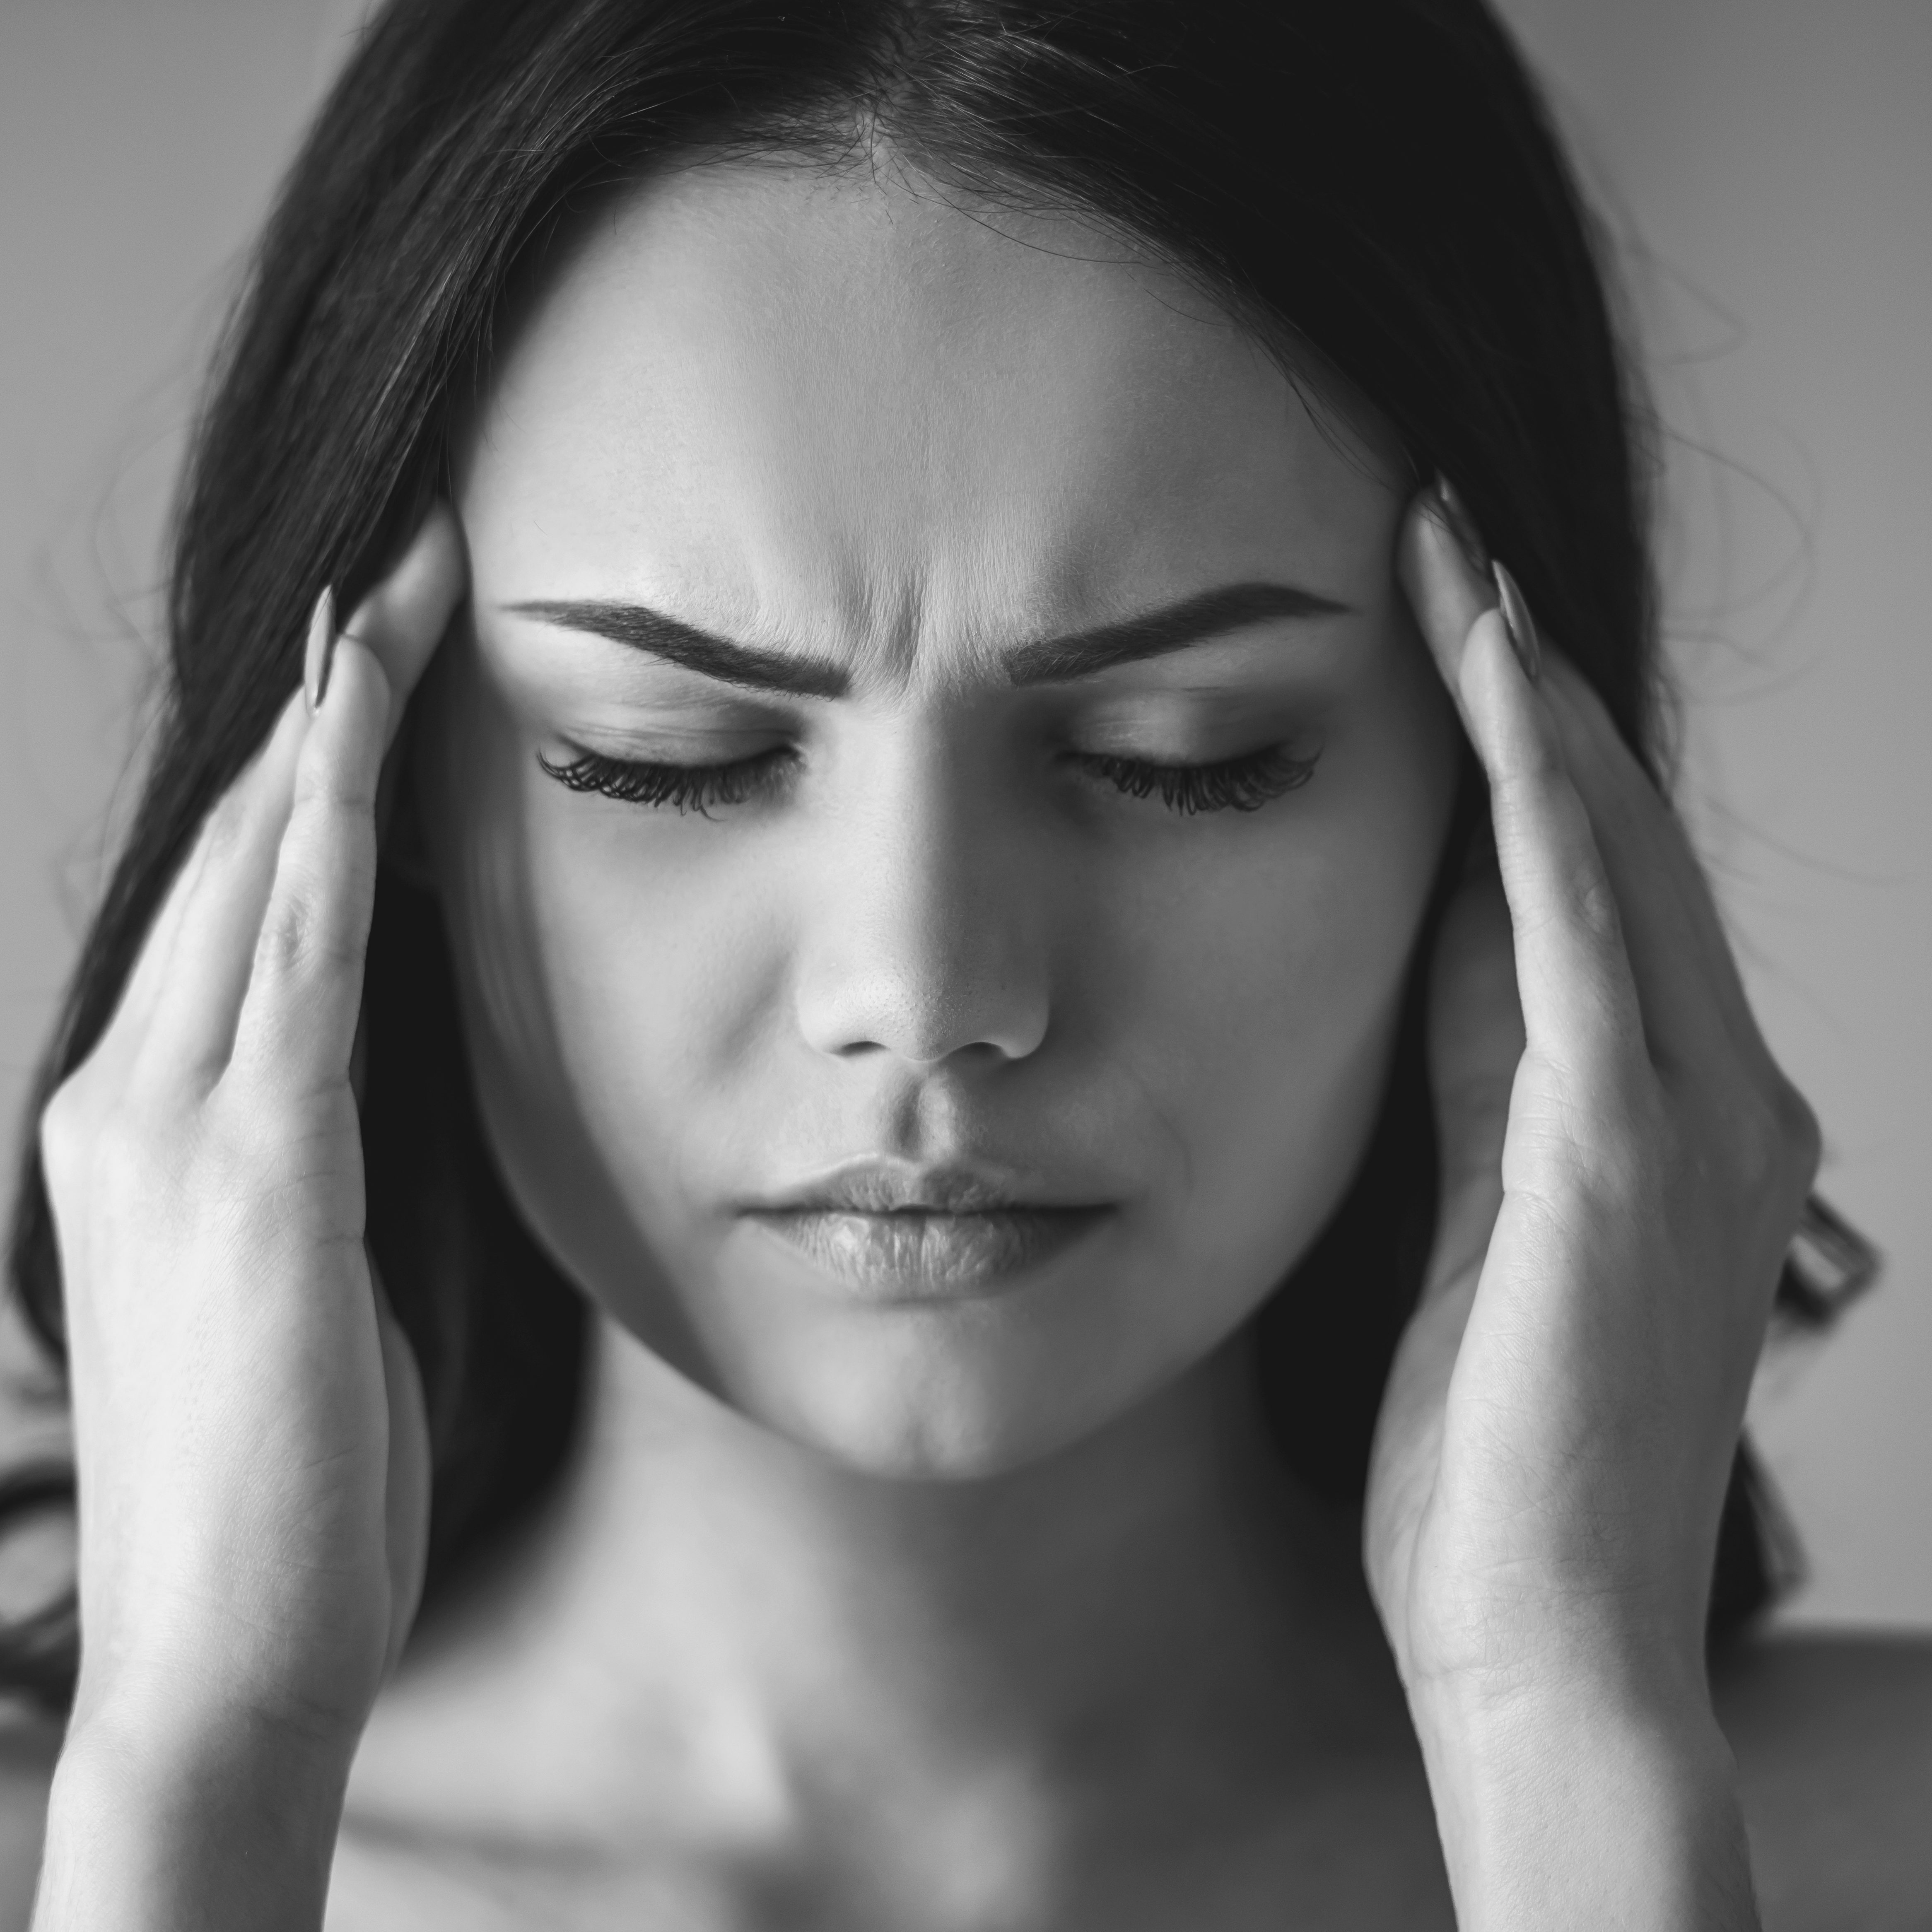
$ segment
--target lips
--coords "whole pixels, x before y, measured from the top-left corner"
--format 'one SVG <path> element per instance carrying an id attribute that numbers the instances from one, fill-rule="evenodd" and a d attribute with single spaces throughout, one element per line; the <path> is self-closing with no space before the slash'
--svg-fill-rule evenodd
<path id="1" fill-rule="evenodd" d="M 868 1161 L 848 1164 L 784 1196 L 747 1208 L 746 1215 L 824 1272 L 878 1300 L 932 1300 L 999 1292 L 1019 1282 L 1090 1234 L 1114 1212 L 1111 1203 L 1037 1198 L 1043 1191 L 993 1171 L 962 1167 L 917 1168 L 902 1163 Z"/>
<path id="2" fill-rule="evenodd" d="M 1060 1254 L 1106 1219 L 1109 1209 L 1009 1210 L 971 1214 L 756 1213 L 751 1217 L 796 1249 L 820 1269 L 880 1299 L 932 1299 L 990 1290 L 1011 1282 Z"/>

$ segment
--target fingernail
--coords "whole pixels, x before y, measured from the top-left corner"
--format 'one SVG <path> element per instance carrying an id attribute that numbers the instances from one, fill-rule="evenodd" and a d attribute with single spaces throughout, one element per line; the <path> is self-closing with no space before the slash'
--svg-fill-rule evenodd
<path id="1" fill-rule="evenodd" d="M 1527 679 L 1533 683 L 1540 677 L 1540 652 L 1537 630 L 1526 601 L 1513 576 L 1500 562 L 1491 566 L 1502 613 L 1513 648 Z"/>
<path id="2" fill-rule="evenodd" d="M 1477 573 L 1486 575 L 1490 569 L 1490 558 L 1479 532 L 1463 501 L 1445 476 L 1438 472 L 1436 479 L 1437 495 L 1444 512 L 1445 522 Z"/>
<path id="3" fill-rule="evenodd" d="M 332 585 L 323 589 L 313 612 L 306 644 L 304 671 L 304 688 L 308 710 L 312 716 L 319 711 L 325 698 L 338 637 Z"/>

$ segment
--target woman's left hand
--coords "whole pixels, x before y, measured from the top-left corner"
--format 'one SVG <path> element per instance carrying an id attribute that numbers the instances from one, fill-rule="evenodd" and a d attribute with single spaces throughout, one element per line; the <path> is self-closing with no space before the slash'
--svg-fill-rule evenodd
<path id="1" fill-rule="evenodd" d="M 1418 1722 L 1464 1924 L 1754 1924 L 1727 1764 L 1704 1683 L 1702 1638 L 1719 1516 L 1779 1270 L 1819 1159 L 1811 1112 L 1774 1063 L 1755 1023 L 1708 892 L 1676 818 L 1582 678 L 1547 649 L 1536 677 L 1516 652 L 1492 582 L 1432 489 L 1412 505 L 1401 540 L 1401 577 L 1489 782 L 1496 854 L 1474 867 L 1448 914 L 1433 962 L 1429 1038 L 1442 1166 L 1437 1240 L 1418 1306 L 1397 1353 L 1378 1427 L 1364 1528 L 1369 1579 Z"/>

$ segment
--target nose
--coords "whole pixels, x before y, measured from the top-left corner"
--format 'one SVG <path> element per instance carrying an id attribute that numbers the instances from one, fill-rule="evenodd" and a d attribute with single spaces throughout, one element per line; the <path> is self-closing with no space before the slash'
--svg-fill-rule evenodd
<path id="1" fill-rule="evenodd" d="M 819 1052 L 846 1058 L 881 1052 L 925 1069 L 965 1056 L 991 1062 L 1022 1059 L 1037 1050 L 1047 1032 L 1050 1000 L 1045 930 L 1047 888 L 1037 845 L 1001 807 L 998 788 L 929 735 L 910 733 L 853 774 L 847 805 L 821 826 L 822 856 L 797 883 L 805 901 L 794 984 L 799 1027 Z"/>

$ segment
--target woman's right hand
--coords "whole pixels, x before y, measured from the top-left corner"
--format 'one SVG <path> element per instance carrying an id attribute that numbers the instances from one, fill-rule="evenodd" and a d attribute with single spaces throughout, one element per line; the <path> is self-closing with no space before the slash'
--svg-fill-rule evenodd
<path id="1" fill-rule="evenodd" d="M 374 1280 L 364 1244 L 364 1182 L 351 1067 L 375 880 L 377 779 L 407 698 L 464 590 L 466 565 L 455 518 L 440 504 L 336 642 L 320 705 L 293 694 L 261 752 L 212 812 L 156 918 L 110 1025 L 45 1110 L 40 1142 L 62 1262 L 78 1479 L 82 1668 L 67 1757 L 175 1765 L 262 1744 L 346 1768 L 370 1705 L 406 1635 L 420 1586 L 428 1513 L 428 1446 L 421 1393 L 410 1351 Z M 88 1874 L 65 1870 L 58 1778 L 39 1925 L 123 1922 L 108 1900 L 79 1911 Z"/>

